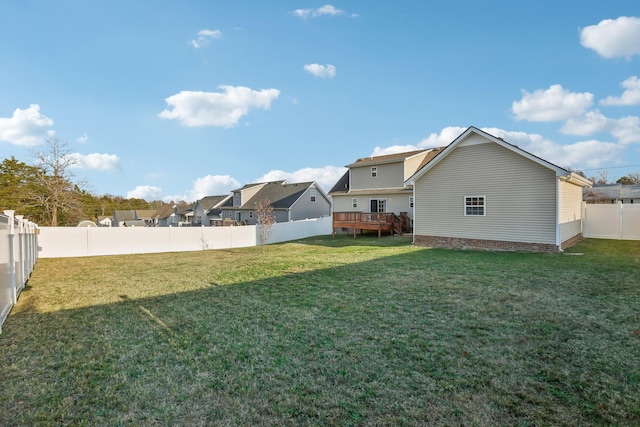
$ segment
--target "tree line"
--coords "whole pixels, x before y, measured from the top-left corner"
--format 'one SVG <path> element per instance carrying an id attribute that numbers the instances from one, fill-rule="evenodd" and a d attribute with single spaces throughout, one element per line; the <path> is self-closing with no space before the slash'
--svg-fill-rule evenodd
<path id="1" fill-rule="evenodd" d="M 114 210 L 145 209 L 156 209 L 162 205 L 161 201 L 148 202 L 142 199 L 133 198 L 129 199 L 112 195 L 97 196 L 88 191 L 86 182 L 74 179 L 73 169 L 79 159 L 71 155 L 65 142 L 57 138 L 49 138 L 44 145 L 44 151 L 34 152 L 35 164 L 29 165 L 12 157 L 3 159 L 0 165 L 0 210 L 11 209 L 40 225 L 47 226 L 75 226 L 83 220 L 97 221 L 99 216 L 113 216 Z"/>

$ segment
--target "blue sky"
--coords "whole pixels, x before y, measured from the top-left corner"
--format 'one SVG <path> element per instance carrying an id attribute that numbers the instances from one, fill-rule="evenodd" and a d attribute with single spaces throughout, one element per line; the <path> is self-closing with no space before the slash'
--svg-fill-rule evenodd
<path id="1" fill-rule="evenodd" d="M 53 136 L 65 141 L 77 161 L 75 177 L 86 180 L 92 193 L 167 200 L 196 200 L 204 196 L 224 194 L 247 183 L 281 179 L 296 182 L 315 180 L 327 192 L 345 170 L 343 166 L 365 156 L 446 145 L 469 126 L 476 126 L 561 166 L 584 170 L 588 177 L 606 173 L 611 181 L 640 169 L 640 10 L 637 0 L 586 0 L 581 2 L 496 0 L 431 2 L 413 0 L 318 2 L 302 0 L 105 1 L 63 0 L 0 0 L 0 157 L 14 157 L 31 164 L 44 139 Z"/>

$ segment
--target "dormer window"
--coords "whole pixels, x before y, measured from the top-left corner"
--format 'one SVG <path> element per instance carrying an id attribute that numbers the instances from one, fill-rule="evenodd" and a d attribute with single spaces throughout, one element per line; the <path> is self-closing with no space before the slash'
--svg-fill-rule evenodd
<path id="1" fill-rule="evenodd" d="M 377 167 L 371 167 L 371 176 L 372 178 L 376 178 L 377 176 Z"/>

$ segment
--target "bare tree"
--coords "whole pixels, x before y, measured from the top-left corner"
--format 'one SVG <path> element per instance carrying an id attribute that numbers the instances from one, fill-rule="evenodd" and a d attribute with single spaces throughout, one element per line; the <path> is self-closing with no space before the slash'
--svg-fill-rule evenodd
<path id="1" fill-rule="evenodd" d="M 39 151 L 34 154 L 38 170 L 37 179 L 42 188 L 41 193 L 32 195 L 44 209 L 44 213 L 51 226 L 58 226 L 61 214 L 65 214 L 70 219 L 78 214 L 80 210 L 79 186 L 73 183 L 74 176 L 71 169 L 78 163 L 78 159 L 69 152 L 67 143 L 54 136 L 45 141 L 45 151 Z"/>
<path id="2" fill-rule="evenodd" d="M 257 222 L 259 243 L 264 251 L 266 243 L 273 232 L 273 228 L 276 222 L 276 220 L 270 200 L 264 199 L 257 202 L 255 206 L 256 218 Z"/>
<path id="3" fill-rule="evenodd" d="M 599 172 L 597 177 L 590 177 L 589 180 L 598 185 L 607 184 L 609 183 L 608 171 L 607 170 L 603 170 Z"/>

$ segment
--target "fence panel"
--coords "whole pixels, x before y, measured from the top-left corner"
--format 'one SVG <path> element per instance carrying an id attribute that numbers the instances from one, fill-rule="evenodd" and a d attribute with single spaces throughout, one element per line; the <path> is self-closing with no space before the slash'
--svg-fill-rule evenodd
<path id="1" fill-rule="evenodd" d="M 16 216 L 14 211 L 6 210 L 4 215 L 0 215 L 0 334 L 4 322 L 29 278 L 36 263 L 38 250 L 37 229 L 34 223 L 24 219 L 20 214 Z"/>
<path id="2" fill-rule="evenodd" d="M 630 204 L 584 204 L 583 227 L 583 236 L 587 238 L 619 239 L 626 240 L 640 240 L 640 205 Z"/>
<path id="3" fill-rule="evenodd" d="M 256 244 L 256 235 L 255 226 L 243 226 L 241 227 L 41 227 L 39 239 L 41 248 L 40 258 L 76 257 L 187 251 L 253 246 Z"/>
<path id="4" fill-rule="evenodd" d="M 320 235 L 325 235 L 332 234 L 332 217 L 321 217 L 323 218 L 318 218 L 274 224 L 273 232 L 268 239 L 268 243 L 275 243 L 294 240 Z"/>
<path id="5" fill-rule="evenodd" d="M 234 227 L 41 227 L 39 241 L 41 248 L 39 258 L 95 256 L 142 253 L 150 253 L 223 249 L 255 246 L 257 242 L 257 226 L 238 226 Z M 299 239 L 319 235 L 331 235 L 332 217 L 321 218 L 275 224 L 268 243 L 274 243 Z"/>

